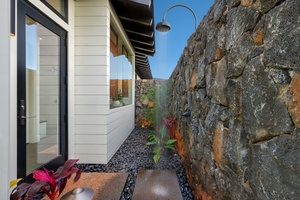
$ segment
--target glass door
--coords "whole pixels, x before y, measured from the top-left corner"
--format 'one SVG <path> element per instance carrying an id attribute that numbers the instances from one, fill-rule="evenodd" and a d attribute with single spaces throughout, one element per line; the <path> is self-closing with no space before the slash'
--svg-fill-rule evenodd
<path id="1" fill-rule="evenodd" d="M 50 169 L 62 164 L 67 159 L 67 140 L 66 117 L 67 113 L 66 106 L 66 82 L 64 81 L 66 76 L 66 47 L 65 43 L 66 39 L 66 32 L 29 5 L 24 2 L 19 6 L 24 9 L 20 10 L 22 17 L 18 21 L 18 119 L 18 177 L 28 177 L 34 170 L 45 166 Z"/>

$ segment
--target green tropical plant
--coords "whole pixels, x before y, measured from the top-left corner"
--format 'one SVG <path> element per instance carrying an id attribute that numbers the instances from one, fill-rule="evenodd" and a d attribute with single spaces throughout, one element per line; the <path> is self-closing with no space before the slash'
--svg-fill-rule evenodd
<path id="1" fill-rule="evenodd" d="M 146 108 L 142 110 L 143 119 L 141 120 L 143 120 L 142 124 L 145 124 L 146 122 L 147 126 L 153 127 L 156 121 L 156 117 L 155 117 L 156 115 L 155 102 L 151 108 Z"/>
<path id="2" fill-rule="evenodd" d="M 145 95 L 143 95 L 141 99 L 144 100 L 148 99 L 152 104 L 153 105 L 142 109 L 142 116 L 140 120 L 140 124 L 144 127 L 150 126 L 151 127 L 161 127 L 162 125 L 163 120 L 164 116 L 167 116 L 169 111 L 168 109 L 168 105 L 167 105 L 170 99 L 170 90 L 171 84 L 169 81 L 165 81 L 156 87 L 152 87 L 147 89 Z"/>
<path id="3" fill-rule="evenodd" d="M 113 100 L 116 101 L 122 101 L 123 98 L 121 90 L 119 90 L 118 93 L 119 94 L 115 97 L 113 97 Z"/>
<path id="4" fill-rule="evenodd" d="M 152 88 L 148 88 L 145 95 L 142 96 L 142 100 L 145 100 L 147 98 L 151 101 L 155 101 L 156 88 L 154 87 L 150 87 Z"/>
<path id="5" fill-rule="evenodd" d="M 31 184 L 29 183 L 23 183 L 13 189 L 10 196 L 10 200 L 20 200 L 18 199 L 32 200 L 36 194 L 38 192 L 42 190 L 51 200 L 54 200 L 58 193 L 58 197 L 62 193 L 67 183 L 67 181 L 74 172 L 76 175 L 74 178 L 74 182 L 78 181 L 81 175 L 81 171 L 74 166 L 79 159 L 68 159 L 64 165 L 59 167 L 55 173 L 53 170 L 47 170 L 45 167 L 44 170 L 33 170 L 33 178 L 37 180 Z M 20 180 L 18 179 L 11 182 L 11 186 Z"/>
<path id="6" fill-rule="evenodd" d="M 156 88 L 154 87 L 150 87 L 152 88 L 148 88 L 145 95 L 143 95 L 141 99 L 144 100 L 148 99 L 151 103 L 152 101 L 151 106 L 149 106 L 145 108 L 143 108 L 141 112 L 142 114 L 141 123 L 142 127 L 149 127 L 147 126 L 153 127 L 156 121 L 156 104 L 155 100 Z"/>
<path id="7" fill-rule="evenodd" d="M 165 149 L 168 149 L 175 150 L 174 143 L 178 140 L 174 139 L 171 139 L 169 136 L 169 131 L 173 124 L 177 122 L 174 120 L 169 120 L 165 118 L 163 120 L 164 124 L 159 130 L 157 133 L 154 131 L 148 136 L 149 142 L 147 142 L 147 145 L 155 145 L 154 149 L 153 150 L 154 155 L 153 158 L 154 162 L 157 163 L 161 157 L 162 154 Z"/>

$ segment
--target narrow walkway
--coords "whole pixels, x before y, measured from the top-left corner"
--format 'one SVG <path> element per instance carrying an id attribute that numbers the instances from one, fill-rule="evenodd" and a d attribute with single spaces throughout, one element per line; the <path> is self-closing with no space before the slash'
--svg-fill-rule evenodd
<path id="1" fill-rule="evenodd" d="M 124 142 L 108 164 L 105 165 L 101 164 L 78 164 L 78 168 L 85 172 L 99 172 L 122 173 L 128 173 L 128 177 L 126 181 L 125 185 L 120 198 L 122 200 L 128 200 L 133 199 L 133 193 L 138 191 L 140 186 L 138 182 L 141 178 L 137 174 L 142 170 L 173 170 L 176 175 L 176 179 L 177 180 L 173 179 L 167 183 L 170 184 L 176 183 L 178 186 L 181 193 L 182 199 L 187 200 L 193 200 L 193 196 L 183 167 L 180 159 L 177 153 L 172 151 L 167 150 L 156 165 L 153 160 L 153 147 L 146 145 L 148 138 L 149 133 L 150 135 L 150 130 L 136 127 Z M 152 185 L 157 185 L 154 181 Z"/>

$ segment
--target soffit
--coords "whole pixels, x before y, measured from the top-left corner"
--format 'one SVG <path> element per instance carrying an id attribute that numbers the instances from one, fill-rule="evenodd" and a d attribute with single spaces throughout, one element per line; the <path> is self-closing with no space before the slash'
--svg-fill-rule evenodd
<path id="1" fill-rule="evenodd" d="M 134 49 L 136 54 L 135 62 L 136 72 L 142 79 L 152 79 L 152 75 L 149 62 L 148 60 L 148 56 L 153 56 L 155 52 L 154 27 L 154 9 L 153 0 L 110 0 L 115 10 Z"/>

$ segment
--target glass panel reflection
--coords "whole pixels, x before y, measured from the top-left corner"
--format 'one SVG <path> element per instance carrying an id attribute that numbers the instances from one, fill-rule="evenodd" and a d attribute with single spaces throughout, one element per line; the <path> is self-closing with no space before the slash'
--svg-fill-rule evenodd
<path id="1" fill-rule="evenodd" d="M 48 3 L 63 16 L 66 17 L 65 8 L 66 5 L 65 4 L 66 1 L 64 0 L 44 0 Z"/>
<path id="2" fill-rule="evenodd" d="M 133 90 L 132 92 L 133 69 L 132 63 L 133 61 L 133 56 L 128 52 L 124 43 L 111 26 L 110 39 L 110 109 L 124 106 L 132 104 Z"/>
<path id="3" fill-rule="evenodd" d="M 59 118 L 59 109 L 60 105 L 59 98 L 59 78 L 60 64 L 59 60 L 60 56 L 60 38 L 54 33 L 32 19 L 26 16 L 26 118 L 26 142 L 27 144 L 26 161 L 27 176 L 35 169 L 41 166 L 55 158 L 59 155 L 59 137 L 60 133 Z"/>

